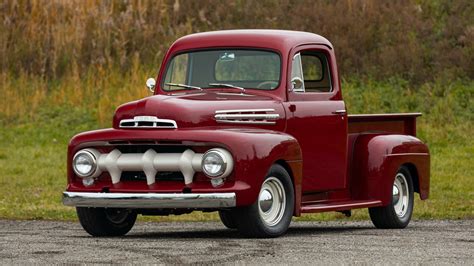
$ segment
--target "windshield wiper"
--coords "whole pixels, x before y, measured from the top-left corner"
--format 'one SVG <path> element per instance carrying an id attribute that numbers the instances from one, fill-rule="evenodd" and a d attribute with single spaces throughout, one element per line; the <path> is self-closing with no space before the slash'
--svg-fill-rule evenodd
<path id="1" fill-rule="evenodd" d="M 165 85 L 177 87 L 187 88 L 192 89 L 196 89 L 202 91 L 203 89 L 201 87 L 188 85 L 183 84 L 171 83 L 165 83 Z"/>
<path id="2" fill-rule="evenodd" d="M 245 89 L 242 87 L 236 86 L 231 84 L 219 83 L 209 83 L 209 86 L 220 87 L 224 87 L 240 89 L 243 92 L 241 93 L 245 92 Z"/>

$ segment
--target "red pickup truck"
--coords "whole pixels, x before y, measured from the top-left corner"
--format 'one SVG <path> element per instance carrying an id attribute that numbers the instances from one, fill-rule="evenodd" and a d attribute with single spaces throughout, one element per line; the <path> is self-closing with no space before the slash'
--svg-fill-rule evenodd
<path id="1" fill-rule="evenodd" d="M 415 191 L 423 199 L 428 199 L 429 189 L 430 156 L 427 146 L 416 138 L 416 119 L 420 113 L 348 115 L 342 96 L 338 70 L 333 46 L 327 39 L 312 33 L 272 30 L 233 30 L 193 34 L 178 39 L 165 55 L 157 80 L 149 79 L 147 85 L 154 95 L 119 106 L 113 118 L 113 128 L 80 133 L 71 139 L 68 150 L 68 184 L 63 196 L 63 204 L 76 207 L 80 223 L 87 232 L 94 236 L 124 235 L 132 228 L 138 215 L 177 215 L 197 211 L 218 211 L 224 225 L 251 237 L 276 237 L 285 233 L 293 217 L 308 213 L 335 211 L 350 215 L 353 208 L 368 208 L 371 219 L 377 228 L 403 228 L 408 225 L 413 211 Z"/>

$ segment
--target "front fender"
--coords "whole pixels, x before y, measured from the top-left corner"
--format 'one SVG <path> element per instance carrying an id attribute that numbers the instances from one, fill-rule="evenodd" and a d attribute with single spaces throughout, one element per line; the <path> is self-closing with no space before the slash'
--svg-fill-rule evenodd
<path id="1" fill-rule="evenodd" d="M 358 136 L 355 141 L 352 161 L 353 165 L 351 171 L 351 193 L 355 199 L 361 199 L 381 200 L 384 206 L 391 203 L 392 187 L 396 173 L 403 164 L 410 169 L 415 187 L 415 191 L 419 192 L 421 200 L 428 198 L 429 192 L 429 185 L 430 157 L 428 147 L 418 139 L 412 136 L 392 134 L 363 134 Z"/>
<path id="2" fill-rule="evenodd" d="M 298 206 L 300 205 L 302 177 L 302 156 L 301 149 L 297 140 L 293 137 L 287 134 L 279 132 L 264 130 L 235 130 L 230 140 L 225 142 L 235 157 L 236 162 L 235 173 L 236 180 L 244 180 L 250 187 L 245 196 L 237 200 L 238 204 L 247 205 L 254 203 L 258 196 L 261 185 L 268 171 L 273 164 L 280 163 L 288 170 L 293 182 L 295 193 L 295 210 L 298 214 Z"/>
<path id="3" fill-rule="evenodd" d="M 132 141 L 149 140 L 197 143 L 205 143 L 226 148 L 230 151 L 234 158 L 235 164 L 232 176 L 235 181 L 233 186 L 214 190 L 222 192 L 229 191 L 235 191 L 237 195 L 237 206 L 246 206 L 255 202 L 264 178 L 271 165 L 277 162 L 284 162 L 293 178 L 296 199 L 301 198 L 301 173 L 302 157 L 300 147 L 296 139 L 287 134 L 274 131 L 258 129 L 244 129 L 196 128 L 191 129 L 171 130 L 140 130 L 106 129 L 87 132 L 77 135 L 70 141 L 68 155 L 68 165 L 71 165 L 72 156 L 79 150 L 96 142 L 107 141 L 127 140 Z M 73 174 L 69 166 L 68 174 L 71 181 Z M 200 190 L 195 189 L 200 192 L 209 192 L 213 189 Z"/>

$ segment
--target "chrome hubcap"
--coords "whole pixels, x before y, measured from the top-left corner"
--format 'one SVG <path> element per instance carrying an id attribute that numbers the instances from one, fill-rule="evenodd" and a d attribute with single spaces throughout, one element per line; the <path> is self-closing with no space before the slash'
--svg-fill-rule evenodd
<path id="1" fill-rule="evenodd" d="M 392 196 L 392 202 L 398 202 L 400 196 L 400 192 L 398 188 L 396 188 L 398 187 L 394 185 L 393 187 Z"/>
<path id="2" fill-rule="evenodd" d="M 394 185 L 393 183 L 392 198 L 392 203 L 394 207 L 395 213 L 396 213 L 398 217 L 404 217 L 406 214 L 408 209 L 409 201 L 409 195 L 408 184 L 406 178 L 402 173 L 398 173 L 395 178 Z"/>
<path id="3" fill-rule="evenodd" d="M 270 191 L 266 189 L 261 191 L 259 198 L 260 209 L 264 212 L 268 212 L 272 206 L 273 202 L 273 197 Z"/>
<path id="4" fill-rule="evenodd" d="M 259 213 L 264 223 L 270 226 L 274 226 L 280 222 L 284 214 L 286 205 L 286 198 L 285 191 L 283 185 L 280 180 L 274 177 L 271 177 L 266 179 L 262 186 L 258 199 L 259 199 Z"/>

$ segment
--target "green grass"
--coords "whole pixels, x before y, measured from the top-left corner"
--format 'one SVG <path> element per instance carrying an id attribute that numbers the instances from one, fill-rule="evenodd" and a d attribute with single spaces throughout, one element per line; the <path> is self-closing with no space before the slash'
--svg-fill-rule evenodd
<path id="1" fill-rule="evenodd" d="M 379 83 L 368 81 L 363 82 L 350 80 L 343 83 L 344 92 L 350 113 L 375 112 L 397 112 L 422 111 L 424 115 L 418 122 L 419 137 L 429 144 L 431 155 L 431 192 L 430 199 L 426 201 L 416 201 L 414 219 L 453 219 L 474 218 L 474 173 L 473 106 L 474 82 L 458 82 L 447 84 L 430 83 L 417 88 L 412 88 L 404 81 L 396 80 Z M 97 114 L 97 108 L 89 108 L 64 104 L 58 107 L 44 102 L 34 113 L 26 118 L 8 119 L 0 120 L 0 218 L 13 219 L 52 219 L 67 220 L 76 219 L 74 209 L 61 205 L 61 193 L 66 185 L 66 153 L 68 140 L 78 132 L 106 126 L 98 122 L 101 116 L 112 116 L 112 114 Z M 195 213 L 189 215 L 152 218 L 145 218 L 155 220 L 217 220 L 216 213 Z M 304 215 L 298 220 L 325 220 L 343 217 L 342 214 L 324 214 Z M 367 219 L 367 210 L 358 210 L 354 212 L 354 219 Z"/>

